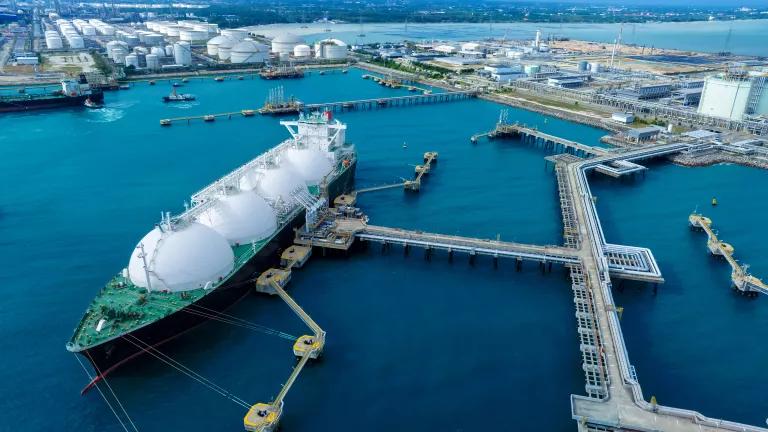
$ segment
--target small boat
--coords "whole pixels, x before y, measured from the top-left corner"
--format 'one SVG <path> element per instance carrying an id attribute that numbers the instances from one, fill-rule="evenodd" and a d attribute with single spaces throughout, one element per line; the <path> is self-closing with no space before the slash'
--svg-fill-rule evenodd
<path id="1" fill-rule="evenodd" d="M 157 83 L 153 80 L 151 80 L 147 83 L 149 83 L 149 85 L 154 85 Z"/>
<path id="2" fill-rule="evenodd" d="M 119 84 L 119 89 L 122 90 L 126 90 L 130 89 L 130 85 L 126 84 L 121 84 L 120 86 Z"/>
<path id="3" fill-rule="evenodd" d="M 718 204 L 718 203 L 717 199 L 713 197 L 711 201 L 711 205 L 713 206 L 717 206 Z"/>
<path id="4" fill-rule="evenodd" d="M 184 83 L 187 83 L 189 81 L 188 78 L 182 78 L 182 80 L 180 80 Z"/>
<path id="5" fill-rule="evenodd" d="M 325 75 L 325 71 L 321 71 L 320 70 L 319 75 Z"/>
<path id="6" fill-rule="evenodd" d="M 244 80 L 244 76 L 238 76 L 238 80 Z"/>
<path id="7" fill-rule="evenodd" d="M 245 117 L 255 116 L 255 111 L 251 109 L 245 109 L 241 111 L 241 114 Z"/>
<path id="8" fill-rule="evenodd" d="M 422 93 L 425 95 L 428 95 L 432 93 L 432 91 L 430 90 L 426 90 Z"/>
<path id="9" fill-rule="evenodd" d="M 402 148 L 405 148 L 403 149 L 407 148 L 407 144 L 404 142 L 402 146 Z"/>
<path id="10" fill-rule="evenodd" d="M 193 101 L 196 99 L 194 95 L 188 94 L 178 94 L 175 88 L 173 88 L 171 93 L 167 96 L 162 97 L 163 102 L 172 102 Z"/>
<path id="11" fill-rule="evenodd" d="M 211 122 L 215 121 L 215 116 L 213 115 L 206 115 L 202 117 L 205 122 Z"/>
<path id="12" fill-rule="evenodd" d="M 84 101 L 84 106 L 91 109 L 101 108 L 103 106 L 102 105 L 90 99 L 90 97 Z"/>
<path id="13" fill-rule="evenodd" d="M 178 82 L 175 82 L 171 85 L 176 88 L 177 87 L 181 87 L 182 85 L 182 84 Z"/>
<path id="14" fill-rule="evenodd" d="M 160 121 L 160 125 L 163 126 L 170 126 L 171 124 L 171 120 L 169 119 L 161 119 Z"/>
<path id="15" fill-rule="evenodd" d="M 223 82 L 224 80 L 224 78 L 220 76 L 218 76 L 213 79 L 217 82 Z"/>
<path id="16" fill-rule="evenodd" d="M 345 74 L 349 73 L 348 72 L 348 69 L 342 69 L 342 73 Z"/>

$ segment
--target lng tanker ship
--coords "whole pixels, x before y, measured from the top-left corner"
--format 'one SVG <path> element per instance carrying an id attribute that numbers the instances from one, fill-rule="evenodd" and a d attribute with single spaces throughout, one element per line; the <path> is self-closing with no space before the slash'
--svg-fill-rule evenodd
<path id="1" fill-rule="evenodd" d="M 94 104 L 101 104 L 104 99 L 103 91 L 99 89 L 92 89 L 85 78 L 81 73 L 79 80 L 65 80 L 61 82 L 61 89 L 50 93 L 19 93 L 18 95 L 6 96 L 0 96 L 0 112 L 9 112 L 33 110 L 56 108 L 70 106 L 85 106 L 87 100 Z"/>
<path id="2" fill-rule="evenodd" d="M 292 244 L 295 229 L 303 225 L 306 199 L 332 199 L 352 189 L 357 158 L 353 148 L 345 143 L 346 126 L 325 113 L 302 116 L 296 121 L 281 122 L 291 134 L 290 138 L 221 178 L 192 196 L 190 208 L 180 215 L 163 214 L 160 223 L 140 240 L 131 254 L 126 267 L 106 284 L 91 302 L 66 346 L 67 350 L 83 355 L 95 369 L 96 377 L 84 390 L 124 363 L 211 318 L 247 294 L 261 272 L 278 263 L 280 250 Z"/>

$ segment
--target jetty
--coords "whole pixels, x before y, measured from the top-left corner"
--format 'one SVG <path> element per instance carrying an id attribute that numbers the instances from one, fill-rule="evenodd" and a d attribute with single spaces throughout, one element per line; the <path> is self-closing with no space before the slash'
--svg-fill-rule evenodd
<path id="1" fill-rule="evenodd" d="M 301 104 L 303 111 L 334 111 L 369 110 L 390 107 L 403 107 L 417 105 L 453 102 L 474 98 L 478 94 L 474 91 L 464 91 L 462 92 L 450 92 L 425 95 L 412 95 L 373 99 L 368 99 L 308 104 Z M 169 126 L 175 123 L 185 122 L 190 125 L 192 121 L 202 120 L 206 118 L 224 118 L 231 119 L 238 116 L 250 117 L 244 113 L 262 112 L 260 109 L 245 109 L 238 111 L 170 118 L 160 120 L 160 126 Z M 264 112 L 264 114 L 271 114 L 271 112 Z"/>
<path id="2" fill-rule="evenodd" d="M 759 293 L 768 294 L 768 286 L 760 279 L 748 273 L 748 265 L 742 265 L 738 263 L 734 257 L 735 250 L 733 246 L 720 240 L 712 228 L 712 223 L 711 219 L 698 213 L 694 213 L 689 216 L 689 227 L 693 230 L 697 230 L 705 232 L 708 236 L 707 247 L 709 251 L 712 255 L 724 258 L 732 268 L 731 278 L 733 288 L 738 291 L 746 295 L 755 296 Z"/>

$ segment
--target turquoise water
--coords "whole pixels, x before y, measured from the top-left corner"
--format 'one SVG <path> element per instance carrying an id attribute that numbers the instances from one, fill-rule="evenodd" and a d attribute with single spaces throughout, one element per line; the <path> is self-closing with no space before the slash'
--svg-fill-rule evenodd
<path id="1" fill-rule="evenodd" d="M 219 82 L 193 81 L 182 91 L 197 94 L 198 101 L 186 108 L 161 104 L 159 98 L 170 90 L 168 84 L 139 84 L 127 91 L 108 93 L 105 110 L 73 110 L 0 116 L 0 181 L 6 185 L 0 198 L 0 333 L 6 345 L 0 376 L 5 397 L 0 400 L 0 430 L 44 430 L 54 423 L 62 430 L 116 431 L 122 429 L 96 392 L 78 395 L 87 378 L 64 346 L 90 299 L 110 276 L 124 267 L 137 240 L 155 223 L 161 210 L 179 211 L 191 193 L 288 136 L 276 118 L 253 117 L 160 128 L 159 118 L 237 110 L 259 106 L 274 82 L 252 80 Z M 289 291 L 329 334 L 324 360 L 306 369 L 286 399 L 285 430 L 482 430 L 514 422 L 517 430 L 573 430 L 568 395 L 584 391 L 569 281 L 564 271 L 543 275 L 532 265 L 519 272 L 503 261 L 497 270 L 487 258 L 471 266 L 459 255 L 451 263 L 440 253 L 427 263 L 417 250 L 404 258 L 397 248 L 384 255 L 375 247 L 346 258 L 314 258 L 293 276 Z M 715 193 L 722 203 L 713 220 L 758 275 L 768 263 L 760 263 L 761 236 L 747 230 L 741 218 L 764 211 L 763 172 L 727 167 L 694 170 L 659 165 L 638 183 L 599 181 L 595 187 L 610 242 L 652 246 L 669 281 L 654 298 L 647 289 L 626 288 L 616 299 L 626 307 L 624 322 L 631 355 L 648 394 L 656 394 L 663 403 L 701 409 L 706 413 L 759 423 L 766 402 L 761 387 L 732 378 L 749 374 L 752 384 L 767 381 L 760 364 L 766 349 L 758 347 L 763 301 L 733 297 L 721 281 L 729 274 L 723 263 L 708 261 L 701 234 L 689 234 L 684 215 L 672 214 L 657 225 L 690 241 L 690 254 L 676 240 L 651 244 L 658 236 L 632 224 L 656 202 L 692 209 L 675 185 L 700 185 L 702 203 Z M 501 106 L 477 100 L 447 104 L 339 114 L 349 126 L 348 139 L 359 149 L 358 186 L 379 185 L 410 177 L 424 150 L 440 151 L 440 161 L 417 196 L 396 189 L 361 195 L 360 204 L 375 224 L 537 243 L 559 243 L 561 229 L 554 177 L 544 164 L 542 150 L 502 141 L 470 144 L 468 136 L 493 126 Z M 294 364 L 290 341 L 217 323 L 208 323 L 161 348 L 163 352 L 250 402 L 266 401 L 276 394 Z M 241 430 L 244 410 L 158 361 L 144 357 L 108 379 L 140 430 Z M 359 70 L 335 74 L 282 82 L 287 91 L 308 102 L 405 94 L 361 79 Z M 279 299 L 251 295 L 230 313 L 297 336 L 306 333 L 304 326 Z M 603 131 L 512 108 L 511 118 L 567 138 L 596 145 Z M 700 337 L 716 321 L 715 350 Z M 671 265 L 681 253 L 699 262 L 695 267 Z M 671 379 L 697 383 L 696 393 L 673 383 Z M 722 400 L 725 392 L 739 392 L 739 403 Z M 690 268 L 706 268 L 713 278 L 693 273 Z"/>
<path id="2" fill-rule="evenodd" d="M 405 39 L 421 41 L 438 40 L 455 40 L 460 41 L 484 39 L 489 37 L 511 39 L 533 39 L 537 30 L 541 30 L 544 37 L 552 36 L 611 43 L 616 39 L 621 29 L 621 24 L 494 23 L 491 27 L 487 24 L 468 23 L 424 24 L 383 23 L 363 25 L 364 37 L 360 37 L 360 24 L 342 24 L 330 25 L 331 33 L 324 31 L 327 26 L 323 24 L 310 24 L 306 29 L 297 24 L 279 24 L 253 27 L 255 33 L 273 36 L 288 31 L 305 36 L 308 41 L 314 41 L 332 36 L 350 43 L 399 42 Z M 625 44 L 636 44 L 651 47 L 708 52 L 730 51 L 737 54 L 761 56 L 768 56 L 768 20 L 740 20 L 704 22 L 625 24 L 622 38 Z"/>

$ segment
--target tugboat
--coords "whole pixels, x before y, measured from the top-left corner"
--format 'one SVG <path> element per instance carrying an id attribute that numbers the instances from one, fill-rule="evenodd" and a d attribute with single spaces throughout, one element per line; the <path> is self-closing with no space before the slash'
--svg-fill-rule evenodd
<path id="1" fill-rule="evenodd" d="M 177 94 L 176 90 L 177 89 L 173 88 L 171 93 L 167 96 L 163 96 L 163 102 L 172 102 L 193 101 L 196 99 L 194 95 L 188 94 Z"/>
<path id="2" fill-rule="evenodd" d="M 175 88 L 177 87 L 181 87 L 182 85 L 182 84 L 178 82 L 175 82 L 171 85 Z"/>

